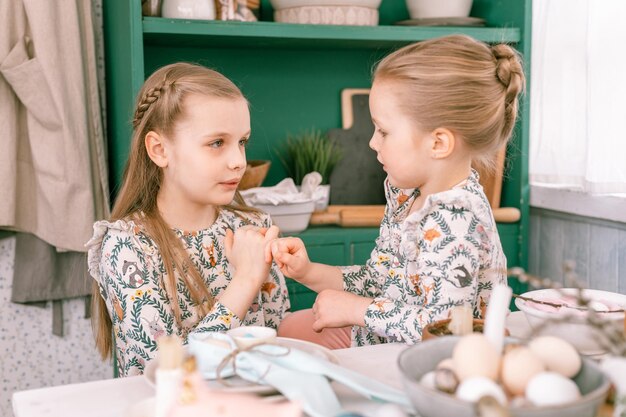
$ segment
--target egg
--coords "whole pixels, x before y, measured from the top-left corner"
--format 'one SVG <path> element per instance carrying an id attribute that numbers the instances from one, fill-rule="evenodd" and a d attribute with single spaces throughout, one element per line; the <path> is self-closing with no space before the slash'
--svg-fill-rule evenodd
<path id="1" fill-rule="evenodd" d="M 498 377 L 500 362 L 500 357 L 495 348 L 487 338 L 481 334 L 475 333 L 462 337 L 454 347 L 452 358 L 454 370 L 455 374 L 461 382 L 468 378 L 481 376 L 494 380 Z"/>
<path id="2" fill-rule="evenodd" d="M 510 407 L 513 408 L 528 407 L 533 405 L 523 396 L 516 396 L 510 399 Z"/>
<path id="3" fill-rule="evenodd" d="M 435 371 L 431 371 L 426 373 L 422 376 L 420 380 L 420 384 L 426 387 L 434 390 L 436 389 L 435 382 Z"/>
<path id="4" fill-rule="evenodd" d="M 529 343 L 528 347 L 543 363 L 547 370 L 558 373 L 568 378 L 574 377 L 580 370 L 582 365 L 582 361 L 580 355 L 572 345 L 565 340 L 552 336 L 542 336 L 534 339 Z"/>
<path id="5" fill-rule="evenodd" d="M 459 385 L 459 381 L 454 372 L 447 368 L 441 368 L 435 370 L 435 386 L 437 390 L 449 393 L 454 393 Z"/>
<path id="6" fill-rule="evenodd" d="M 534 376 L 529 382 L 526 388 L 525 397 L 533 404 L 538 407 L 559 405 L 575 401 L 580 398 L 580 392 L 577 385 L 572 380 L 565 377 L 560 374 L 553 372 L 543 372 Z"/>
<path id="7" fill-rule="evenodd" d="M 454 363 L 452 358 L 447 358 L 438 363 L 437 367 L 436 365 L 436 369 L 448 369 L 452 371 L 454 371 Z"/>
<path id="8" fill-rule="evenodd" d="M 504 386 L 512 395 L 523 395 L 529 380 L 539 373 L 545 371 L 544 365 L 540 358 L 533 353 L 529 348 L 523 346 L 519 346 L 510 350 L 504 355 L 502 360 L 501 379 Z"/>
<path id="9" fill-rule="evenodd" d="M 506 406 L 507 402 L 506 396 L 502 388 L 489 378 L 483 377 L 472 377 L 464 380 L 459 386 L 456 392 L 456 397 L 463 400 L 475 403 L 481 398 L 485 396 L 491 396 L 504 406 Z"/>

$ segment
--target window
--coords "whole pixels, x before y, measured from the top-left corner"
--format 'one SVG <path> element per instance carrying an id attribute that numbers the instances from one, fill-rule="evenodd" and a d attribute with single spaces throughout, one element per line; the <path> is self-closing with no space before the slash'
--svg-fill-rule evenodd
<path id="1" fill-rule="evenodd" d="M 533 3 L 533 25 L 531 71 L 530 182 L 533 187 L 552 187 L 585 195 L 610 195 L 617 198 L 626 196 L 626 86 L 626 27 L 621 20 L 626 16 L 626 0 L 545 0 Z"/>

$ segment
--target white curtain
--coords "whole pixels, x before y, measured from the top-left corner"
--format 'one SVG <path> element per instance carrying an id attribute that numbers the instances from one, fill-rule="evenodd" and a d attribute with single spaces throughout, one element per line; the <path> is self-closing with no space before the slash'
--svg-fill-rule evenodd
<path id="1" fill-rule="evenodd" d="M 533 3 L 531 77 L 530 184 L 555 186 L 592 193 L 626 193 L 626 24 L 626 0 L 538 0 Z"/>

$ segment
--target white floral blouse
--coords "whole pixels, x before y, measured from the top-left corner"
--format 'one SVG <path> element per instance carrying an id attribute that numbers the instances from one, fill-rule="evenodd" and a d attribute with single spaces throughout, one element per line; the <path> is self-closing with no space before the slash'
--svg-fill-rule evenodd
<path id="1" fill-rule="evenodd" d="M 450 190 L 429 196 L 421 209 L 407 215 L 413 201 L 420 194 L 418 189 L 402 190 L 385 183 L 387 205 L 376 246 L 365 266 L 342 267 L 345 291 L 375 299 L 366 311 L 364 327 L 354 326 L 352 330 L 352 344 L 358 346 L 390 342 L 413 344 L 421 340 L 423 327 L 432 321 L 447 318 L 453 306 L 468 303 L 472 304 L 474 317 L 480 318 L 494 285 L 506 282 L 506 259 L 503 253 L 497 229 L 489 203 L 478 180 L 478 174 L 473 170 L 470 177 Z"/>
<path id="2" fill-rule="evenodd" d="M 244 318 L 239 318 L 227 307 L 219 302 L 219 297 L 231 280 L 233 271 L 223 252 L 223 241 L 226 229 L 234 230 L 246 224 L 254 224 L 261 227 L 268 227 L 272 224 L 269 216 L 241 212 L 237 215 L 223 208 L 211 228 L 190 232 L 173 229 L 182 242 L 194 264 L 202 276 L 216 301 L 211 311 L 204 317 L 198 317 L 193 308 L 190 294 L 179 278 L 177 286 L 178 294 L 183 315 L 183 329 L 178 326 L 172 309 L 162 285 L 162 278 L 165 274 L 163 261 L 155 243 L 144 231 L 139 222 L 121 220 L 111 223 L 103 220 L 94 224 L 94 237 L 87 243 L 89 268 L 90 273 L 97 282 L 112 320 L 120 376 L 142 374 L 146 363 L 156 356 L 156 339 L 163 334 L 176 334 L 185 340 L 189 333 L 223 331 L 243 325 L 258 325 L 276 328 L 290 306 L 287 289 L 283 275 L 274 264 L 256 300 L 251 306 Z"/>

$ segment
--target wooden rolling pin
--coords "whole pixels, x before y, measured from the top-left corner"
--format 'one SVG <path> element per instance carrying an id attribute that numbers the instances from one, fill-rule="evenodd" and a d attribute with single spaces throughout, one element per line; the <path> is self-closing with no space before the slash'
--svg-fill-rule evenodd
<path id="1" fill-rule="evenodd" d="M 373 226 L 378 227 L 383 219 L 385 206 L 383 205 L 358 206 L 342 205 L 330 205 L 327 210 L 323 211 L 314 212 L 311 217 L 310 224 L 315 225 L 324 225 L 335 224 L 344 227 L 360 227 Z"/>
<path id="2" fill-rule="evenodd" d="M 361 206 L 353 205 L 331 205 L 324 211 L 313 212 L 310 222 L 311 225 L 339 225 L 343 227 L 364 227 L 371 226 L 376 227 L 380 225 L 384 215 L 385 205 L 365 205 Z M 501 223 L 513 223 L 519 221 L 521 215 L 519 209 L 511 207 L 498 208 L 493 210 L 495 221 Z"/>
<path id="3" fill-rule="evenodd" d="M 521 213 L 519 209 L 514 207 L 501 207 L 499 208 L 493 209 L 493 213 L 495 221 L 499 223 L 514 223 L 519 221 L 521 217 Z"/>

